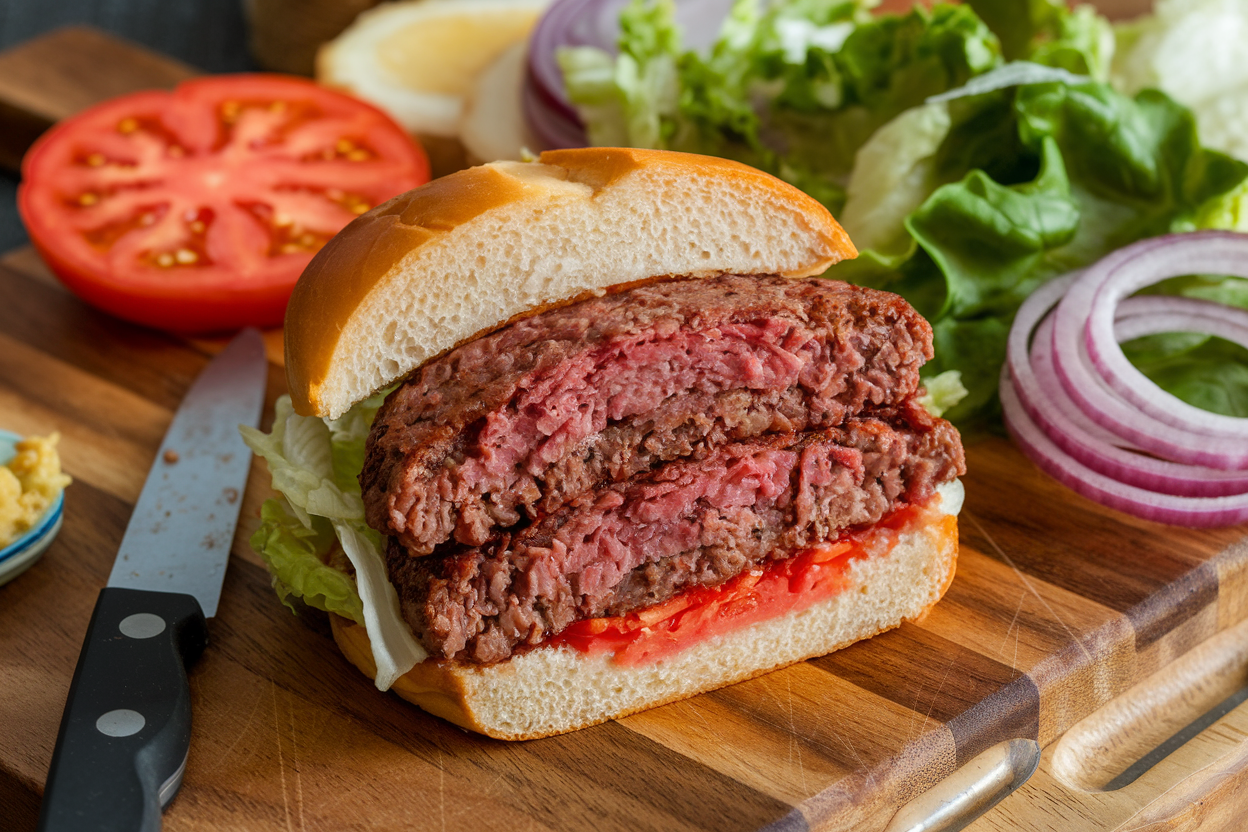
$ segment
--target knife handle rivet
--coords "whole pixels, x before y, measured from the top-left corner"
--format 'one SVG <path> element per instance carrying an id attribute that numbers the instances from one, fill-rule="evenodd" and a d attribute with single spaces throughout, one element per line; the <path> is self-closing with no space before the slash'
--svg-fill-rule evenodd
<path id="1" fill-rule="evenodd" d="M 105 713 L 96 720 L 96 727 L 99 732 L 111 737 L 126 737 L 138 733 L 145 726 L 145 719 L 141 713 L 127 709 L 117 709 Z"/>
<path id="2" fill-rule="evenodd" d="M 136 639 L 145 639 L 153 637 L 163 632 L 167 626 L 164 619 L 157 615 L 149 613 L 138 613 L 127 616 L 119 624 L 119 631 L 125 636 Z"/>

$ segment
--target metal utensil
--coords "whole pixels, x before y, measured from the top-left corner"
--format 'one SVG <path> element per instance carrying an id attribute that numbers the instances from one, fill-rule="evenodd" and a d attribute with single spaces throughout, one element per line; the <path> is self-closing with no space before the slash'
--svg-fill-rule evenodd
<path id="1" fill-rule="evenodd" d="M 191 709 L 186 667 L 197 659 L 207 642 L 206 618 L 215 615 L 252 455 L 237 432 L 239 423 L 257 425 L 263 404 L 267 364 L 261 336 L 255 329 L 243 331 L 196 379 L 170 425 L 131 517 L 106 587 L 99 595 L 70 688 L 48 776 L 38 829 L 47 832 L 160 829 L 162 809 L 180 788 L 189 748 Z"/>

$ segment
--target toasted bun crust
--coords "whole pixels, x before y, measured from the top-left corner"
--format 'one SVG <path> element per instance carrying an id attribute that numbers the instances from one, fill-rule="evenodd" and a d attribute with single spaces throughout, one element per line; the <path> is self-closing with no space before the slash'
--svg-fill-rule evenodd
<path id="1" fill-rule="evenodd" d="M 336 418 L 357 402 L 447 350 L 516 317 L 587 296 L 666 276 L 703 277 L 729 273 L 810 276 L 856 253 L 844 231 L 816 200 L 768 174 L 732 161 L 680 153 L 632 149 L 590 148 L 544 152 L 539 163 L 500 162 L 457 172 L 402 195 L 357 218 L 325 246 L 308 266 L 290 298 L 285 325 L 287 381 L 297 413 Z"/>
<path id="2" fill-rule="evenodd" d="M 851 563 L 848 587 L 831 598 L 800 611 L 706 640 L 680 653 L 646 666 L 618 667 L 605 655 L 590 656 L 567 646 L 537 648 L 495 665 L 482 666 L 426 661 L 402 676 L 392 688 L 397 694 L 429 712 L 472 731 L 507 740 L 531 739 L 575 730 L 766 673 L 801 660 L 828 653 L 926 615 L 947 590 L 955 573 L 958 540 L 956 514 L 938 514 L 929 524 L 903 535 L 890 553 Z M 345 656 L 371 679 L 376 673 L 368 637 L 363 626 L 331 615 L 334 637 Z M 961 487 L 956 483 L 950 492 L 960 506 Z"/>

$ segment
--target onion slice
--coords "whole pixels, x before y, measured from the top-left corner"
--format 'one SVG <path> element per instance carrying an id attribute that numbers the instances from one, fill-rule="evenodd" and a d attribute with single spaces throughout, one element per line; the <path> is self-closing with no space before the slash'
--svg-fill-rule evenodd
<path id="1" fill-rule="evenodd" d="M 1248 520 L 1248 432 L 1241 440 L 1237 431 L 1248 430 L 1248 420 L 1209 413 L 1184 403 L 1182 409 L 1126 360 L 1119 343 L 1133 338 L 1168 332 L 1190 332 L 1219 336 L 1248 348 L 1248 311 L 1194 298 L 1151 295 L 1127 297 L 1128 293 L 1172 276 L 1194 273 L 1248 275 L 1248 235 L 1213 232 L 1150 239 L 1117 252 L 1089 269 L 1050 281 L 1031 295 L 1018 311 L 1009 338 L 1000 389 L 1004 420 L 1021 448 L 1047 472 L 1085 496 L 1146 518 L 1182 525 L 1220 525 Z M 1232 265 L 1232 251 L 1241 259 Z"/>
<path id="2" fill-rule="evenodd" d="M 570 114 L 555 106 L 533 86 L 531 75 L 527 73 L 521 94 L 522 111 L 528 128 L 537 138 L 540 145 L 545 148 L 558 149 L 584 147 L 588 145 L 588 139 L 583 126 L 575 114 Z"/>
<path id="3" fill-rule="evenodd" d="M 1007 347 L 1007 366 L 1015 396 L 1030 418 L 1061 450 L 1083 466 L 1124 483 L 1164 493 L 1189 496 L 1225 496 L 1248 491 L 1248 472 L 1227 471 L 1178 463 L 1146 455 L 1090 419 L 1067 394 L 1055 371 L 1051 347 L 1053 319 L 1045 316 L 1071 284 L 1072 277 L 1055 279 L 1034 292 L 1018 311 Z M 1150 298 L 1134 298 L 1124 302 L 1118 328 L 1130 337 L 1175 329 L 1164 328 L 1166 321 L 1155 314 L 1158 307 Z M 1036 335 L 1029 351 L 1027 342 L 1034 329 Z M 1167 302 L 1187 299 L 1164 298 Z"/>
<path id="4" fill-rule="evenodd" d="M 1224 338 L 1248 349 L 1248 311 L 1225 306 L 1214 302 L 1195 298 L 1153 295 L 1132 297 L 1122 301 L 1115 317 L 1114 332 L 1117 343 L 1148 335 L 1175 332 L 1199 332 Z M 1208 411 L 1193 408 L 1202 414 L 1209 415 Z"/>
<path id="5" fill-rule="evenodd" d="M 1171 277 L 1200 272 L 1248 277 L 1248 236 L 1225 232 L 1201 232 L 1148 239 L 1113 253 L 1084 272 L 1070 287 L 1056 310 L 1053 337 L 1054 360 L 1065 389 L 1085 413 L 1112 432 L 1157 455 L 1187 463 L 1231 470 L 1248 469 L 1248 419 L 1225 416 L 1194 408 L 1157 387 L 1127 361 L 1114 336 L 1114 312 L 1121 301 L 1132 292 Z M 1248 327 L 1248 311 L 1220 306 L 1223 323 Z"/>
<path id="6" fill-rule="evenodd" d="M 1016 395 L 1008 371 L 1003 371 L 1000 382 L 1000 396 L 1006 425 L 1017 444 L 1046 473 L 1082 495 L 1109 507 L 1150 520 L 1177 525 L 1196 527 L 1208 527 L 1232 525 L 1248 521 L 1248 493 L 1216 497 L 1188 497 L 1165 494 L 1126 484 L 1087 468 L 1064 452 L 1032 421 Z"/>

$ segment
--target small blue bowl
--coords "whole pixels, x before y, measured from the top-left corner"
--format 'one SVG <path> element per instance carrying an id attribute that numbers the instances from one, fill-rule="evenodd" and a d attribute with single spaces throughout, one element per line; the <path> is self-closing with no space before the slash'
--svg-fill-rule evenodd
<path id="1" fill-rule="evenodd" d="M 0 586 L 12 580 L 32 565 L 46 550 L 62 527 L 64 498 L 62 493 L 33 527 L 8 546 L 0 550 Z M 6 463 L 15 455 L 15 445 L 22 437 L 0 429 L 0 466 Z"/>

